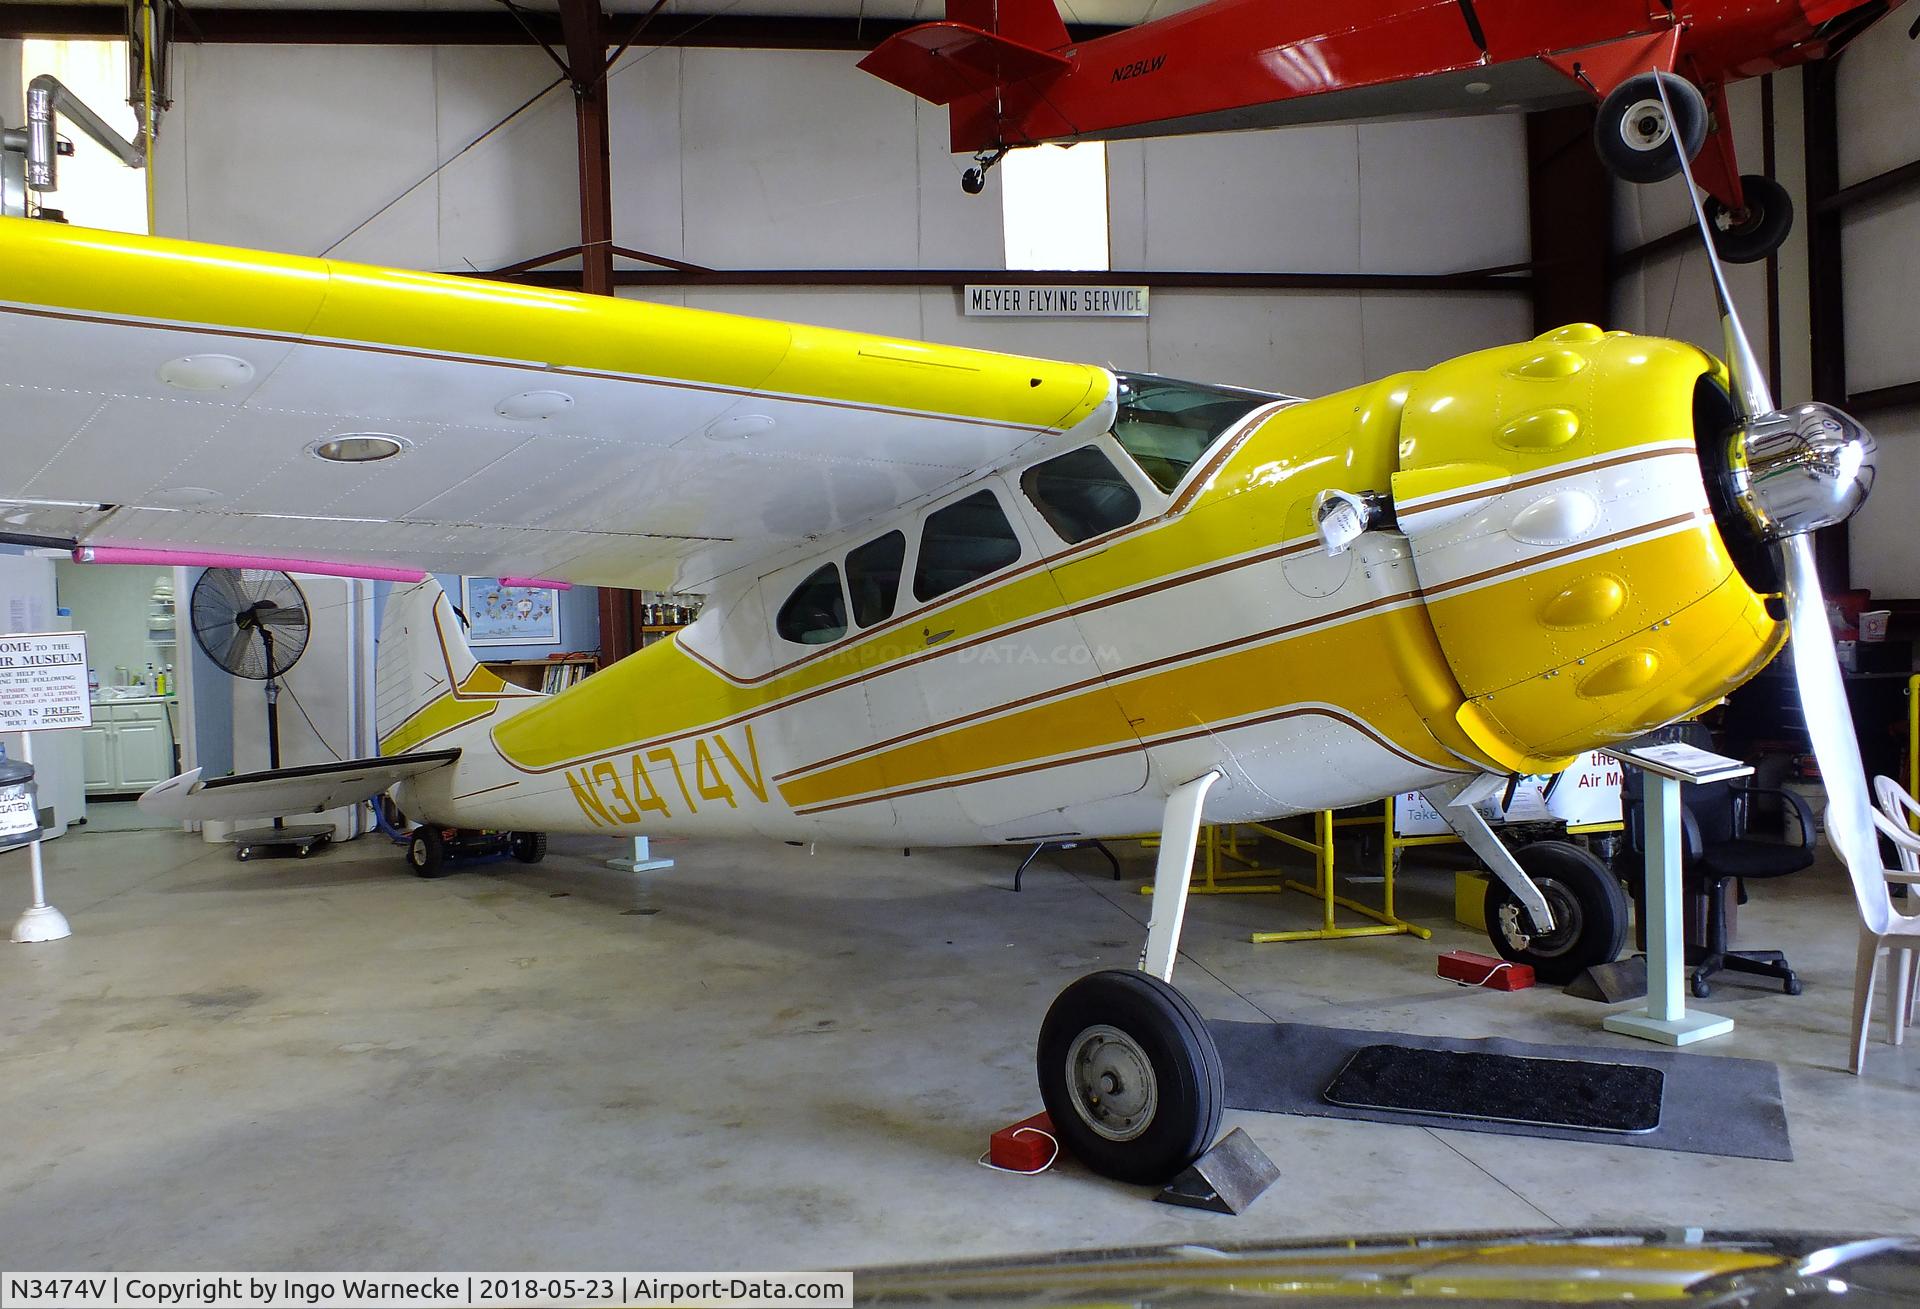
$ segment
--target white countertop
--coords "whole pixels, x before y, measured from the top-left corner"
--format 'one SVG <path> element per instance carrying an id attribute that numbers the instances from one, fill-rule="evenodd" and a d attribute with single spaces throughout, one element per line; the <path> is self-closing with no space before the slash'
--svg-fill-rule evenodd
<path id="1" fill-rule="evenodd" d="M 177 703 L 177 696 L 145 693 L 133 695 L 96 694 L 90 700 L 95 707 L 124 704 L 152 704 L 159 703 L 172 704 Z"/>

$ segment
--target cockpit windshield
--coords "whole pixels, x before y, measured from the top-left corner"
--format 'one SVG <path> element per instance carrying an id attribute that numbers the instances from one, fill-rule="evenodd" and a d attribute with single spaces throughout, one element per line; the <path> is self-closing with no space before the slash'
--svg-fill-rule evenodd
<path id="1" fill-rule="evenodd" d="M 1138 373 L 1118 373 L 1118 410 L 1112 431 L 1118 442 L 1162 491 L 1171 491 L 1186 473 L 1229 428 L 1254 409 L 1284 397 L 1267 393 L 1193 383 Z"/>

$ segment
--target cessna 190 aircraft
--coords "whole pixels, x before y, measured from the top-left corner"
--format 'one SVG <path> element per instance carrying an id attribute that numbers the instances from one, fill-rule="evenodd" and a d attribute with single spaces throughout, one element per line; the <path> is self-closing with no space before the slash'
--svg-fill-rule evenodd
<path id="1" fill-rule="evenodd" d="M 1731 369 L 1691 345 L 1578 326 L 1310 400 L 962 349 L 478 281 L 2 220 L 0 519 L 11 540 L 68 545 L 80 559 L 140 556 L 394 577 L 400 567 L 704 591 L 707 605 L 689 629 L 551 697 L 508 686 L 478 666 L 439 587 L 423 579 L 390 594 L 376 673 L 382 758 L 231 778 L 176 777 L 142 800 L 154 812 L 204 819 L 315 811 L 399 788 L 416 872 L 433 874 L 457 829 L 624 834 L 677 832 L 894 845 L 975 844 L 1161 831 L 1153 910 L 1140 968 L 1081 978 L 1049 1010 L 1038 1047 L 1040 1089 L 1066 1146 L 1096 1170 L 1127 1180 L 1164 1180 L 1211 1143 L 1223 1108 L 1222 1066 L 1200 1015 L 1169 982 L 1199 826 L 1323 810 L 1423 788 L 1500 879 L 1490 899 L 1507 950 L 1557 976 L 1618 950 L 1624 907 L 1608 871 L 1564 844 L 1521 864 L 1472 807 L 1486 789 L 1699 711 L 1758 670 L 1793 632 L 1798 673 L 1847 850 L 1872 859 L 1864 785 L 1805 533 L 1850 515 L 1872 482 L 1872 437 L 1834 408 L 1775 408 L 1725 297 Z"/>
<path id="2" fill-rule="evenodd" d="M 1886 0 L 1595 0 L 1553 5 L 1532 0 L 1292 0 L 1215 0 L 1075 45 L 1051 0 L 949 0 L 946 20 L 913 27 L 882 42 L 859 66 L 927 101 L 949 107 L 952 150 L 979 154 L 962 183 L 974 193 L 1007 149 L 1041 143 L 1169 135 L 1400 116 L 1474 113 L 1600 101 L 1594 143 L 1605 164 L 1625 180 L 1648 183 L 1674 175 L 1676 130 L 1712 199 L 1708 209 L 1722 257 L 1742 263 L 1762 259 L 1779 246 L 1792 226 L 1791 198 L 1770 178 L 1738 172 L 1726 96 L 1727 83 L 1834 55 L 1890 9 Z"/>

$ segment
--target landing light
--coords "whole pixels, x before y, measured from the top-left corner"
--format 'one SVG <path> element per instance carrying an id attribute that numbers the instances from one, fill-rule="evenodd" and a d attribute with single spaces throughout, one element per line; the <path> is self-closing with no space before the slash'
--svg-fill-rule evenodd
<path id="1" fill-rule="evenodd" d="M 363 463 L 383 460 L 401 453 L 407 444 L 399 438 L 382 433 L 348 433 L 319 442 L 309 448 L 310 453 L 321 459 L 338 463 Z"/>

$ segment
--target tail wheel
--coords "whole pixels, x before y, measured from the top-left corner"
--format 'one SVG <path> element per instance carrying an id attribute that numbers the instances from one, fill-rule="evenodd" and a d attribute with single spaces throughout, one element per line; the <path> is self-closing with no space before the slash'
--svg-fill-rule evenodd
<path id="1" fill-rule="evenodd" d="M 1505 959 L 1529 965 L 1541 981 L 1556 984 L 1568 983 L 1589 967 L 1613 961 L 1624 947 L 1629 919 L 1628 901 L 1620 882 L 1605 865 L 1581 847 L 1562 841 L 1538 841 L 1515 851 L 1516 860 L 1538 886 L 1554 915 L 1553 930 L 1539 933 L 1525 907 L 1501 881 L 1489 881 L 1484 904 L 1487 929 L 1497 952 Z"/>
<path id="2" fill-rule="evenodd" d="M 1224 1072 L 1213 1040 L 1197 1010 L 1177 989 L 1149 973 L 1111 969 L 1079 979 L 1057 996 L 1042 1025 L 1037 1050 L 1038 1081 L 1047 1112 L 1065 1148 L 1096 1172 L 1126 1183 L 1163 1184 L 1200 1155 L 1217 1136 L 1225 1100 Z"/>
<path id="3" fill-rule="evenodd" d="M 1764 260 L 1783 244 L 1792 227 L 1793 207 L 1789 194 L 1779 183 L 1760 175 L 1743 175 L 1740 181 L 1746 208 L 1738 215 L 1732 214 L 1716 198 L 1708 197 L 1704 210 L 1714 233 L 1714 244 L 1721 257 L 1729 262 L 1750 263 Z"/>
<path id="4" fill-rule="evenodd" d="M 1677 133 L 1689 160 L 1698 154 L 1707 136 L 1708 112 L 1704 97 L 1693 84 L 1675 74 L 1648 72 L 1626 79 L 1604 99 L 1598 111 L 1594 128 L 1596 149 L 1607 169 L 1624 180 L 1643 184 L 1661 181 L 1679 171 L 1679 160 L 1672 141 Z M 1660 89 L 1665 88 L 1666 104 L 1661 101 Z"/>
<path id="5" fill-rule="evenodd" d="M 517 831 L 511 834 L 509 842 L 511 853 L 516 860 L 525 864 L 534 864 L 543 860 L 547 852 L 548 838 L 545 832 L 535 832 Z"/>
<path id="6" fill-rule="evenodd" d="M 436 878 L 444 876 L 452 870 L 447 866 L 445 840 L 441 829 L 431 824 L 423 824 L 412 833 L 407 852 L 407 860 L 410 871 L 420 878 Z"/>

